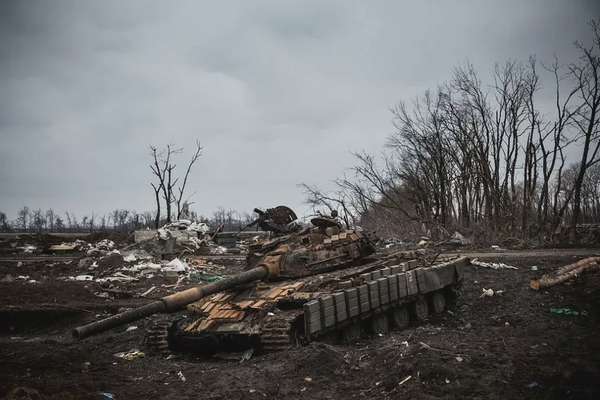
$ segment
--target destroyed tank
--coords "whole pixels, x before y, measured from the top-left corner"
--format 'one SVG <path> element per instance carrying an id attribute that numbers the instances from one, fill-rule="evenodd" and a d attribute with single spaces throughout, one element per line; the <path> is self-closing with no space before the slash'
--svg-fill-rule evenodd
<path id="1" fill-rule="evenodd" d="M 437 313 L 443 311 L 462 279 L 462 267 L 469 262 L 467 258 L 459 258 L 427 267 L 417 259 L 417 252 L 409 251 L 376 255 L 372 237 L 360 230 L 341 228 L 335 217 L 320 216 L 312 219 L 309 226 L 295 225 L 277 230 L 272 238 L 250 247 L 247 269 L 240 273 L 206 285 L 194 287 L 168 296 L 144 306 L 74 329 L 74 336 L 81 338 L 160 312 L 185 311 L 185 315 L 172 322 L 160 321 L 150 329 L 146 341 L 147 346 L 158 351 L 170 350 L 200 353 L 253 350 L 274 351 L 320 339 L 341 339 L 348 343 L 358 338 L 362 332 L 385 333 L 391 326 L 401 329 L 409 325 L 411 319 L 419 321 L 426 320 L 430 312 Z M 268 220 L 271 209 L 259 217 Z"/>

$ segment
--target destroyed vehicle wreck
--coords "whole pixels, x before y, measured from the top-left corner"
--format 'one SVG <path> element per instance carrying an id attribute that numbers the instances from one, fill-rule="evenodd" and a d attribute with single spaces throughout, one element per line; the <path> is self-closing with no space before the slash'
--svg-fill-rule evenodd
<path id="1" fill-rule="evenodd" d="M 273 237 L 250 247 L 245 271 L 218 281 L 172 294 L 142 306 L 74 329 L 72 334 L 79 339 L 158 313 L 184 312 L 171 323 L 159 322 L 150 330 L 145 342 L 148 347 L 159 352 L 170 350 L 203 353 L 246 350 L 275 351 L 321 339 L 341 339 L 349 343 L 361 336 L 361 332 L 384 333 L 392 326 L 399 329 L 407 327 L 411 320 L 424 321 L 430 313 L 441 313 L 453 299 L 462 279 L 462 268 L 470 262 L 465 258 L 438 260 L 435 265 L 423 258 L 417 260 L 415 252 L 376 253 L 372 237 L 359 229 L 342 229 L 334 217 L 314 217 L 308 227 L 296 223 L 296 215 L 285 206 L 259 212 L 256 224 L 272 229 Z"/>

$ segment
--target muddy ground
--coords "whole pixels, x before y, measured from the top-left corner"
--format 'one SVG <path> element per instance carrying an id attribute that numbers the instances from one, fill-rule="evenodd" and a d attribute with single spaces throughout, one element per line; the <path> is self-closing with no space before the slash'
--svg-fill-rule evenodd
<path id="1" fill-rule="evenodd" d="M 195 398 L 218 399 L 286 398 L 290 399 L 385 398 L 572 399 L 600 399 L 600 274 L 584 276 L 576 282 L 537 293 L 528 288 L 529 279 L 546 271 L 582 258 L 582 254 L 566 256 L 559 252 L 502 258 L 502 262 L 518 266 L 520 270 L 496 270 L 468 267 L 461 296 L 453 309 L 431 318 L 428 323 L 384 336 L 366 337 L 351 345 L 316 343 L 282 352 L 255 356 L 241 363 L 239 354 L 210 357 L 148 355 L 128 362 L 113 355 L 136 348 L 144 350 L 142 341 L 148 320 L 134 324 L 139 328 L 128 331 L 123 328 L 79 342 L 71 339 L 69 331 L 72 327 L 118 309 L 148 302 L 137 296 L 149 287 L 173 282 L 137 282 L 131 287 L 107 295 L 94 283 L 56 280 L 57 276 L 74 275 L 77 267 L 75 262 L 23 261 L 18 268 L 15 261 L 0 261 L 0 279 L 9 275 L 13 278 L 0 283 L 0 398 L 65 399 L 176 399 Z M 568 308 L 579 312 L 579 316 L 552 314 L 550 308 Z M 480 297 L 484 287 L 505 291 L 492 297 Z M 19 275 L 26 275 L 35 282 L 15 278 Z M 232 272 L 239 269 L 234 261 L 229 268 Z M 540 270 L 530 271 L 533 264 Z"/>

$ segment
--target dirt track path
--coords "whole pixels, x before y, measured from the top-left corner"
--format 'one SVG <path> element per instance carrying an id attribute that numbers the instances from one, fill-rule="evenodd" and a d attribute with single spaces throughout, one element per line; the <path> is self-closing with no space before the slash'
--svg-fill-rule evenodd
<path id="1" fill-rule="evenodd" d="M 521 250 L 489 251 L 459 251 L 444 253 L 441 255 L 456 255 L 458 254 L 472 258 L 517 258 L 540 257 L 564 257 L 573 256 L 580 257 L 600 255 L 600 249 L 587 249 L 543 249 Z"/>

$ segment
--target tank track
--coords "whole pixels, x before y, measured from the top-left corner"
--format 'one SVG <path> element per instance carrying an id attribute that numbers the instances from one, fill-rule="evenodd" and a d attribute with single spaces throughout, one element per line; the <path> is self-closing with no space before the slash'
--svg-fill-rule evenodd
<path id="1" fill-rule="evenodd" d="M 320 296 L 304 304 L 304 332 L 308 341 L 316 340 L 320 337 L 341 330 L 343 334 L 347 327 L 362 325 L 371 333 L 384 334 L 389 330 L 390 322 L 397 328 L 406 327 L 411 321 L 419 323 L 427 320 L 430 314 L 442 313 L 452 301 L 462 280 L 461 267 L 470 261 L 465 258 L 459 258 L 448 262 L 429 267 L 410 269 L 399 266 L 387 267 L 360 275 L 351 281 L 344 282 L 344 288 Z M 349 339 L 356 337 L 356 328 L 344 335 Z"/>
<path id="2" fill-rule="evenodd" d="M 165 355 L 170 354 L 169 343 L 169 332 L 172 322 L 164 320 L 160 320 L 155 322 L 147 329 L 144 344 L 149 351 L 154 354 Z"/>
<path id="3" fill-rule="evenodd" d="M 262 352 L 272 352 L 284 350 L 295 344 L 292 333 L 293 331 L 292 327 L 293 321 L 296 317 L 295 313 L 290 315 L 286 313 L 287 314 L 273 315 L 266 317 L 261 328 L 260 340 Z"/>

